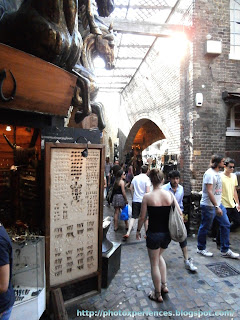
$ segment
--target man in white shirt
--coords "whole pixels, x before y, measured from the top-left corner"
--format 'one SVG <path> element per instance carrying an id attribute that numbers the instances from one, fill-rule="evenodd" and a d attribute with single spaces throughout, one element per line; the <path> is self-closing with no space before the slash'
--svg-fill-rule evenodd
<path id="1" fill-rule="evenodd" d="M 230 224 L 227 214 L 226 209 L 221 203 L 222 191 L 222 184 L 221 177 L 218 171 L 224 167 L 224 157 L 217 155 L 213 155 L 211 159 L 211 166 L 205 173 L 203 177 L 202 198 L 200 204 L 202 216 L 201 224 L 199 228 L 198 235 L 198 244 L 197 253 L 204 255 L 202 256 L 210 257 L 214 254 L 206 250 L 206 240 L 207 234 L 212 225 L 213 220 L 216 216 L 216 220 L 219 222 L 220 230 L 221 256 L 231 258 L 238 258 L 240 254 L 232 252 L 229 248 L 229 244 Z"/>
<path id="2" fill-rule="evenodd" d="M 144 194 L 149 192 L 150 190 L 151 181 L 147 175 L 148 170 L 148 166 L 144 165 L 141 168 L 141 173 L 133 178 L 132 183 L 131 181 L 130 189 L 133 201 L 132 202 L 132 218 L 130 219 L 128 231 L 123 237 L 125 241 L 129 236 L 135 221 L 139 217 L 141 209 L 141 205 Z M 147 228 L 147 223 L 145 223 L 145 232 Z"/>

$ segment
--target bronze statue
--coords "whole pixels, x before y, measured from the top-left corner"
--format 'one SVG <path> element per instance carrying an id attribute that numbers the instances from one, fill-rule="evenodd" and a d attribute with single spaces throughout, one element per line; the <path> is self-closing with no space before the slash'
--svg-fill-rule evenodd
<path id="1" fill-rule="evenodd" d="M 73 100 L 73 105 L 80 108 L 80 111 L 75 114 L 75 120 L 78 124 L 84 118 L 92 112 L 98 115 L 98 126 L 100 130 L 104 129 L 105 125 L 103 117 L 102 108 L 103 107 L 101 103 L 95 101 L 99 89 L 97 86 L 95 77 L 94 72 L 93 60 L 95 56 L 99 56 L 105 61 L 106 69 L 110 69 L 114 68 L 114 36 L 113 31 L 111 25 L 109 28 L 102 24 L 101 26 L 99 25 L 102 35 L 96 35 L 89 32 L 83 32 L 83 47 L 81 57 L 78 64 L 74 65 L 74 70 L 78 76 L 78 83 Z M 81 97 L 84 97 L 84 93 L 89 96 L 89 104 L 82 103 Z M 84 108 L 81 106 L 84 105 Z"/>
<path id="2" fill-rule="evenodd" d="M 96 15 L 94 9 L 94 0 L 8 0 L 10 1 L 0 0 L 0 42 L 34 55 L 65 69 L 78 75 L 77 87 L 73 99 L 73 106 L 78 108 L 80 112 L 76 116 L 77 121 L 81 120 L 93 111 L 97 110 L 98 117 L 102 115 L 95 103 L 91 111 L 91 105 L 94 101 L 98 90 L 94 79 L 93 68 L 90 61 L 97 54 L 101 56 L 105 59 L 107 68 L 112 68 L 114 58 L 113 54 L 114 40 L 112 30 L 106 27 Z M 113 0 L 97 0 L 98 9 L 99 13 L 105 16 L 109 15 L 113 9 Z M 104 120 L 99 118 L 100 128 L 102 130 L 104 126 Z"/>
<path id="3" fill-rule="evenodd" d="M 19 0 L 15 0 L 15 3 L 22 3 L 16 11 L 16 6 L 8 9 L 2 16 L 0 23 L 0 41 L 3 43 L 39 57 L 42 59 L 69 70 L 73 67 L 78 60 L 81 54 L 82 42 L 81 36 L 78 31 L 78 24 L 77 5 L 76 0 L 69 0 L 65 1 L 57 0 L 29 0 L 25 1 Z"/>

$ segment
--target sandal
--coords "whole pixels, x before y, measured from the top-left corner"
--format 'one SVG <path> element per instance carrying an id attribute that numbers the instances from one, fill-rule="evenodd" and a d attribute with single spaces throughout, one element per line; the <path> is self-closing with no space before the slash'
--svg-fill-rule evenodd
<path id="1" fill-rule="evenodd" d="M 122 238 L 126 240 L 128 237 L 129 239 L 129 235 L 125 234 Z"/>
<path id="2" fill-rule="evenodd" d="M 162 293 L 168 293 L 169 291 L 167 286 L 167 282 L 163 283 L 162 281 L 161 288 Z"/>
<path id="3" fill-rule="evenodd" d="M 152 291 L 148 294 L 148 298 L 153 301 L 160 303 L 163 302 L 163 299 L 161 295 L 161 292 L 153 291 Z"/>

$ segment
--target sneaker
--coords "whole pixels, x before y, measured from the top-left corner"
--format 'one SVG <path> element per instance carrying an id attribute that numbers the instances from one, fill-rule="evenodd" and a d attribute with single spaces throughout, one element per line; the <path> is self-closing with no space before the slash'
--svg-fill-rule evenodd
<path id="1" fill-rule="evenodd" d="M 212 257 L 213 255 L 214 254 L 210 252 L 204 249 L 204 250 L 197 249 L 197 253 L 202 254 L 204 256 L 208 257 Z"/>
<path id="2" fill-rule="evenodd" d="M 194 259 L 190 258 L 189 259 L 184 261 L 185 265 L 185 267 L 186 269 L 191 271 L 193 272 L 197 271 L 197 267 L 193 265 L 193 260 Z"/>
<path id="3" fill-rule="evenodd" d="M 237 253 L 235 253 L 229 249 L 228 250 L 228 251 L 224 253 L 222 251 L 221 254 L 222 257 L 231 258 L 235 259 L 239 257 L 239 254 Z"/>

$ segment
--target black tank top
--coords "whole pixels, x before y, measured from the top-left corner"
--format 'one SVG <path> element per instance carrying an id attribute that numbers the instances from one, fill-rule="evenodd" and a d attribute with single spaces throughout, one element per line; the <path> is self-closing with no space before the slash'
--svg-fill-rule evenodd
<path id="1" fill-rule="evenodd" d="M 169 232 L 168 225 L 169 219 L 169 215 L 171 206 L 147 206 L 148 213 L 149 219 L 149 223 L 148 230 L 152 232 Z"/>
<path id="2" fill-rule="evenodd" d="M 122 194 L 122 189 L 120 185 L 119 186 L 115 186 L 114 189 L 114 194 Z M 115 187 L 116 187 L 116 188 L 115 189 Z"/>

